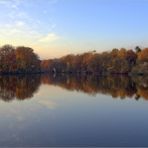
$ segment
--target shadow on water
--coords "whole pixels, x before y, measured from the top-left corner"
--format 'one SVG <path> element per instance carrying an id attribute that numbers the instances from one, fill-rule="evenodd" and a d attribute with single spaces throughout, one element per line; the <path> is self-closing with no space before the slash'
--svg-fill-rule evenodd
<path id="1" fill-rule="evenodd" d="M 6 76 L 1 76 L 0 79 L 0 99 L 7 102 L 14 100 L 14 99 L 21 100 L 32 98 L 35 93 L 39 90 L 39 86 L 42 84 L 55 85 L 63 88 L 69 91 L 77 91 L 85 93 L 92 95 L 103 94 L 112 96 L 114 98 L 119 98 L 123 99 L 128 98 L 133 98 L 137 100 L 141 98 L 148 100 L 148 77 L 136 77 L 116 76 L 92 77 L 94 76 L 84 76 L 62 75 L 51 75 L 45 74 L 43 75 L 34 75 Z"/>

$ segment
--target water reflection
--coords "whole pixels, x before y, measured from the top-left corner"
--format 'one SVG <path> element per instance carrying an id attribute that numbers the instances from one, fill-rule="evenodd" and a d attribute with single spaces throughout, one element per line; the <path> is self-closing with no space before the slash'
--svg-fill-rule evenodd
<path id="1" fill-rule="evenodd" d="M 95 95 L 99 93 L 107 95 L 111 95 L 114 98 L 119 98 L 123 99 L 128 98 L 134 98 L 137 100 L 139 100 L 141 98 L 148 99 L 148 77 L 136 77 L 130 78 L 132 77 L 118 76 L 99 77 L 87 76 L 82 76 L 84 77 L 76 76 L 61 75 L 55 76 L 43 75 L 42 78 L 42 83 L 47 84 L 57 85 L 68 90 L 72 91 L 77 90 L 75 91 L 80 91 L 86 93 L 90 95 Z"/>
<path id="2" fill-rule="evenodd" d="M 143 99 L 148 100 L 148 77 L 136 77 L 130 78 L 132 77 L 114 76 L 103 77 L 83 76 L 61 75 L 37 75 L 25 76 L 21 75 L 23 76 L 1 76 L 0 79 L 0 99 L 1 99 L 8 102 L 15 99 L 22 100 L 30 98 L 32 98 L 35 93 L 36 93 L 38 89 L 41 84 L 55 85 L 63 88 L 70 91 L 78 91 L 89 94 L 90 95 L 95 95 L 99 93 L 112 96 L 114 98 L 119 98 L 123 99 L 128 98 L 133 98 L 137 100 L 141 99 L 139 98 L 145 98 Z"/>
<path id="3" fill-rule="evenodd" d="M 8 102 L 9 101 L 10 101 L 16 98 L 16 99 L 20 100 L 29 99 L 27 98 L 32 98 L 34 93 L 37 92 L 38 88 L 41 83 L 40 80 L 40 76 L 38 75 L 31 75 L 29 76 L 1 76 L 0 79 L 0 99 L 1 99 Z"/>

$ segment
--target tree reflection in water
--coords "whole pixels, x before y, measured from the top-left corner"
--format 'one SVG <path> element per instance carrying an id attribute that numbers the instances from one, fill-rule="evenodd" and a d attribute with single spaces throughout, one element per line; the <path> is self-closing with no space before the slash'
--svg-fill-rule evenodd
<path id="1" fill-rule="evenodd" d="M 62 75 L 52 76 L 46 75 L 42 75 L 41 78 L 43 84 L 57 85 L 68 90 L 73 91 L 80 91 L 86 93 L 90 95 L 95 95 L 101 93 L 101 94 L 110 95 L 114 98 L 119 98 L 123 99 L 128 98 L 134 98 L 138 101 L 141 97 L 147 100 L 148 100 L 148 77 L 133 77 L 133 78 L 125 76 L 106 76 L 102 77 L 88 76 L 82 76 Z"/>
<path id="2" fill-rule="evenodd" d="M 29 99 L 27 98 L 32 98 L 33 96 L 37 91 L 40 85 L 43 84 L 56 85 L 66 89 L 66 90 L 73 91 L 80 91 L 86 93 L 90 95 L 95 95 L 100 93 L 103 94 L 112 96 L 114 98 L 119 98 L 123 99 L 128 98 L 134 98 L 137 100 L 141 99 L 139 98 L 145 98 L 143 99 L 148 100 L 148 77 L 136 77 L 130 78 L 132 77 L 118 76 L 99 77 L 91 76 L 84 76 L 62 75 L 27 75 L 23 76 L 1 76 L 0 79 L 0 99 L 1 99 L 8 102 L 15 99 L 20 100 Z"/>
<path id="3" fill-rule="evenodd" d="M 1 99 L 8 102 L 9 101 L 10 101 L 16 98 L 16 99 L 20 100 L 29 99 L 27 98 L 32 98 L 34 93 L 37 92 L 38 88 L 40 84 L 40 76 L 38 75 L 29 75 L 31 76 L 25 75 L 27 76 L 22 75 L 20 76 L 1 76 L 0 79 L 0 99 Z"/>

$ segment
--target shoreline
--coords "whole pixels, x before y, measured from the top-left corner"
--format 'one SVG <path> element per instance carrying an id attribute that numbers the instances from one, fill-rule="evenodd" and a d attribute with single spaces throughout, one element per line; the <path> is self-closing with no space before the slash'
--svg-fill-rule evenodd
<path id="1" fill-rule="evenodd" d="M 42 74 L 57 75 L 64 75 L 79 76 L 147 76 L 148 74 L 148 73 L 130 73 L 132 72 L 128 73 L 106 73 L 102 74 L 96 73 L 86 73 L 88 72 L 84 73 L 70 72 L 56 72 L 58 73 L 50 72 L 45 72 L 41 71 L 43 72 L 8 72 L 0 73 L 0 76 L 15 76 L 19 75 L 17 76 L 22 75 L 38 75 Z"/>

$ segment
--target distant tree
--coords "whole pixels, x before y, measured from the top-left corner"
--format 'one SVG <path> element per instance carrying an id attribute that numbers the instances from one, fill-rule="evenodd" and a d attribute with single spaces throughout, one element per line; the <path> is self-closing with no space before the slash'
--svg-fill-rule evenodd
<path id="1" fill-rule="evenodd" d="M 118 54 L 119 50 L 115 48 L 113 50 L 112 48 L 111 54 L 112 58 L 114 58 L 118 56 Z"/>
<path id="2" fill-rule="evenodd" d="M 141 62 L 148 62 L 148 48 L 143 49 L 139 54 L 138 52 L 138 60 Z"/>
<path id="3" fill-rule="evenodd" d="M 125 59 L 126 55 L 127 52 L 125 48 L 121 48 L 118 53 L 118 57 L 124 59 Z"/>
<path id="4" fill-rule="evenodd" d="M 138 46 L 136 46 L 135 49 L 136 52 L 138 53 L 142 51 L 142 49 Z"/>
<path id="5" fill-rule="evenodd" d="M 40 69 L 40 61 L 38 56 L 34 53 L 32 48 L 27 47 L 23 47 L 23 46 L 21 47 L 17 47 L 15 53 L 16 53 L 16 57 L 17 67 L 20 71 L 28 72 L 32 72 L 36 71 Z"/>
<path id="6" fill-rule="evenodd" d="M 22 72 L 20 73 L 27 72 L 35 72 L 40 71 L 40 62 L 39 57 L 32 51 L 34 50 L 28 47 L 20 47 L 14 48 L 13 46 L 9 45 L 5 45 L 1 47 L 0 48 L 0 73 L 15 73 Z"/>
<path id="7" fill-rule="evenodd" d="M 0 71 L 3 72 L 11 72 L 16 70 L 16 61 L 15 52 L 15 48 L 13 46 L 9 45 L 4 45 L 6 46 L 2 46 L 0 49 Z"/>
<path id="8" fill-rule="evenodd" d="M 137 54 L 132 50 L 128 50 L 126 54 L 126 59 L 128 62 L 130 66 L 132 66 L 136 64 L 137 56 Z"/>

